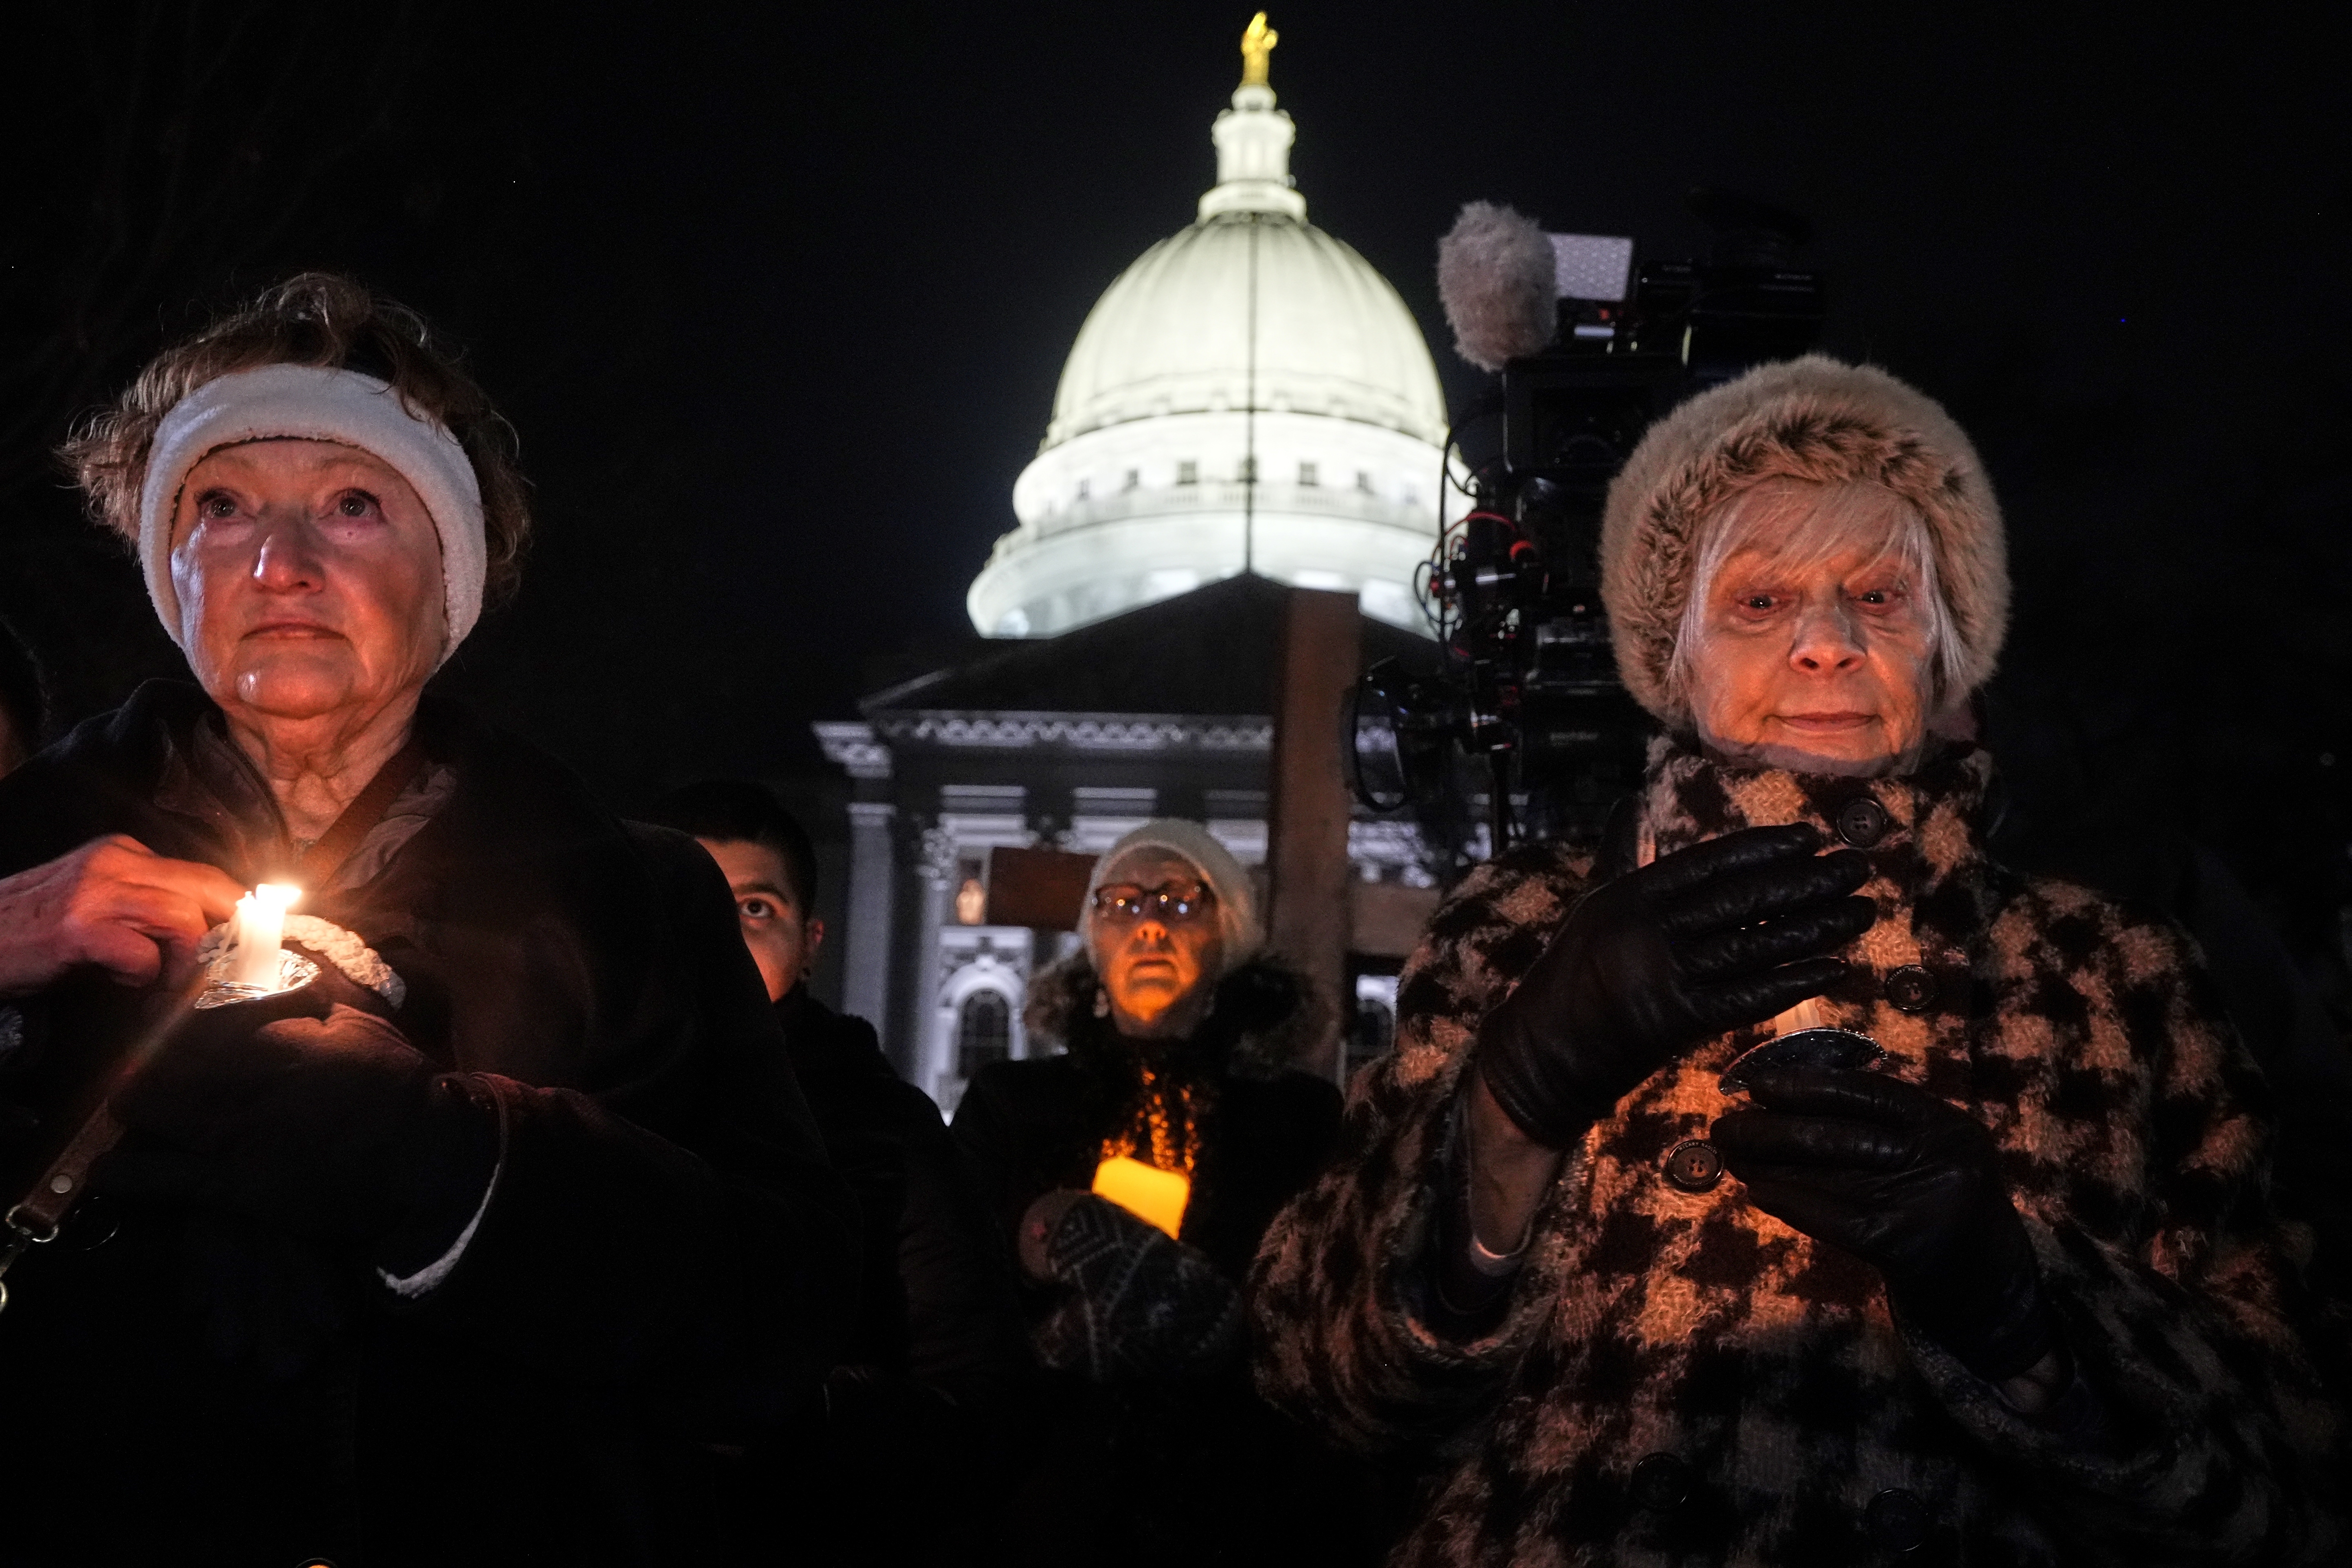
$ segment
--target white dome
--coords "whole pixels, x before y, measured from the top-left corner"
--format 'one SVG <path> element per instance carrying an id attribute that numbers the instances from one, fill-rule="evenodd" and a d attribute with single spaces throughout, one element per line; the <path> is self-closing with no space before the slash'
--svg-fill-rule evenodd
<path id="1" fill-rule="evenodd" d="M 1220 183 L 1201 198 L 1199 221 L 1148 250 L 1099 298 L 1069 353 L 1040 453 L 1015 483 L 1017 529 L 1003 536 L 967 598 L 974 625 L 987 636 L 1048 636 L 1244 570 L 1303 586 L 1356 591 L 1368 615 L 1426 633 L 1410 586 L 1439 529 L 1441 447 L 1448 426 L 1442 391 L 1420 326 L 1388 281 L 1349 247 L 1309 225 L 1286 168 L 1295 128 L 1268 87 L 1245 83 L 1214 126 Z"/>
<path id="2" fill-rule="evenodd" d="M 1351 247 L 1302 220 L 1277 214 L 1243 213 L 1210 216 L 1152 247 L 1112 284 L 1090 312 L 1065 364 L 1044 448 L 1104 426 L 1156 416 L 1244 408 L 1330 416 L 1398 429 L 1429 442 L 1443 442 L 1447 426 L 1443 394 L 1419 325 L 1390 283 Z M 1253 275 L 1255 286 L 1255 397 L 1251 397 Z"/>

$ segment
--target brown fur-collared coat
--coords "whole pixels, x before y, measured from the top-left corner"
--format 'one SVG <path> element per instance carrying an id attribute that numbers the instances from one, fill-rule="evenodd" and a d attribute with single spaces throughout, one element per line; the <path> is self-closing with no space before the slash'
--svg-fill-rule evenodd
<path id="1" fill-rule="evenodd" d="M 1294 1415 L 1360 1449 L 1427 1451 L 1437 1464 L 1428 1505 L 1398 1557 L 1407 1563 L 1700 1564 L 2293 1563 L 2325 1547 L 2308 1476 L 2330 1429 L 2286 1317 L 2287 1274 L 2265 1200 L 2262 1083 L 2215 1010 L 2186 939 L 2077 888 L 2014 877 L 1981 856 L 1973 824 L 1990 768 L 1981 752 L 1961 749 L 1902 779 L 1832 780 L 1725 767 L 1661 742 L 1639 805 L 1643 858 L 1755 824 L 1871 825 L 1866 798 L 1885 814 L 1870 856 L 1879 921 L 1846 952 L 1853 972 L 1820 1007 L 1887 1050 L 1887 1068 L 1969 1109 L 1993 1132 L 2068 1345 L 2107 1421 L 2105 1443 L 2063 1442 L 2018 1415 L 1948 1355 L 1893 1320 L 1874 1270 L 1750 1206 L 1730 1173 L 1696 1192 L 1667 1179 L 1664 1157 L 1733 1107 L 1717 1076 L 1769 1026 L 1710 1040 L 1643 1083 L 1569 1152 L 1499 1330 L 1469 1343 L 1438 1331 L 1429 1296 L 1433 1206 L 1447 1186 L 1457 1088 L 1477 1022 L 1528 967 L 1591 879 L 1591 866 L 1553 847 L 1529 847 L 1479 869 L 1438 914 L 1400 983 L 1398 1047 L 1352 1085 L 1339 1159 L 1270 1229 L 1254 1276 L 1260 1389 Z M 1905 1513 L 1925 1544 L 1890 1557 Z"/>

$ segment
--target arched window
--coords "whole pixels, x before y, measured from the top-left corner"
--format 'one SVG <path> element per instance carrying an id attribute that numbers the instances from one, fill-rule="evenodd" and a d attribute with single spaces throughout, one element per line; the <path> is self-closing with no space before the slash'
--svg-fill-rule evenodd
<path id="1" fill-rule="evenodd" d="M 961 1004 L 957 1019 L 958 1076 L 970 1082 L 987 1063 L 1009 1059 L 1012 1043 L 1010 1005 L 1003 992 L 982 987 L 971 993 Z"/>

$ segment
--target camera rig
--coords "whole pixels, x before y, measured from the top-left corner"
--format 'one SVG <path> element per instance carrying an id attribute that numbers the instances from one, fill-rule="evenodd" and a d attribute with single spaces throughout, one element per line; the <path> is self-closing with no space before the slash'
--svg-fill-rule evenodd
<path id="1" fill-rule="evenodd" d="M 1445 483 L 1471 497 L 1468 513 L 1446 526 L 1415 584 L 1439 645 L 1435 670 L 1385 660 L 1362 677 L 1349 717 L 1356 795 L 1373 811 L 1415 810 L 1427 837 L 1460 869 L 1480 857 L 1478 796 L 1484 795 L 1485 853 L 1499 854 L 1517 839 L 1547 837 L 1597 844 L 1613 802 L 1637 784 L 1651 721 L 1619 681 L 1600 584 L 1599 536 L 1607 489 L 1650 425 L 1684 398 L 1764 362 L 1797 356 L 1813 346 L 1824 314 L 1819 276 L 1793 265 L 1809 226 L 1795 215 L 1724 192 L 1692 192 L 1690 208 L 1716 232 L 1709 259 L 1633 261 L 1630 239 L 1555 234 L 1556 327 L 1549 342 L 1504 363 L 1496 396 L 1448 436 Z"/>

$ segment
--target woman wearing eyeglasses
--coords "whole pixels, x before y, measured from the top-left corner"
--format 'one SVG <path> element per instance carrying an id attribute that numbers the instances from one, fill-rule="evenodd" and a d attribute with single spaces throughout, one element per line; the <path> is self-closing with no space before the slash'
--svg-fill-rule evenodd
<path id="1" fill-rule="evenodd" d="M 1039 1361 L 1034 1460 L 1000 1516 L 1003 1548 L 1024 1563 L 1177 1562 L 1335 1562 L 1323 1462 L 1257 1403 L 1247 1383 L 1240 1286 L 1272 1216 L 1320 1171 L 1339 1128 L 1339 1095 L 1329 1082 L 1289 1068 L 1319 1002 L 1301 976 L 1265 955 L 1248 875 L 1217 840 L 1193 823 L 1162 818 L 1131 831 L 1097 862 L 1080 921 L 1084 949 L 1038 975 L 1024 1018 L 1033 1039 L 1059 1043 L 1063 1054 L 992 1064 L 972 1079 L 953 1124 L 1021 1260 L 1032 1344 Z"/>

